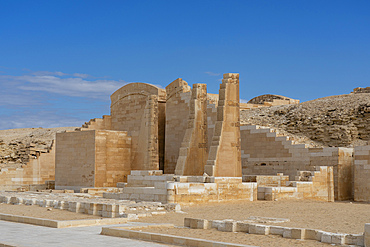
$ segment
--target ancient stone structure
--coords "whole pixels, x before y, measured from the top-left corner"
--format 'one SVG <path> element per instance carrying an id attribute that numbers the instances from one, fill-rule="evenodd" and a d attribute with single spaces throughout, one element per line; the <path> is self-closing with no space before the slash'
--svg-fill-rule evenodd
<path id="1" fill-rule="evenodd" d="M 179 156 L 177 160 L 175 174 L 180 175 L 192 175 L 198 176 L 203 174 L 208 154 L 207 143 L 208 139 L 207 132 L 207 93 L 205 84 L 193 84 L 192 97 L 190 102 L 188 123 L 181 146 L 179 150 Z"/>
<path id="2" fill-rule="evenodd" d="M 359 87 L 357 88 L 355 88 L 352 93 L 356 93 L 354 94 L 359 93 L 370 93 L 370 87 L 363 88 Z"/>
<path id="3" fill-rule="evenodd" d="M 248 104 L 257 104 L 269 106 L 284 105 L 295 104 L 299 104 L 299 100 L 293 99 L 284 96 L 276 95 L 266 94 L 264 95 L 258 96 L 248 101 Z"/>
<path id="4" fill-rule="evenodd" d="M 127 132 L 121 131 L 97 130 L 84 130 L 84 131 L 60 133 L 57 134 L 57 147 L 55 172 L 56 176 L 56 187 L 67 189 L 79 190 L 84 187 L 115 187 L 118 182 L 125 181 L 131 169 L 131 137 L 128 137 Z"/>
<path id="5" fill-rule="evenodd" d="M 370 146 L 357 146 L 359 147 L 355 147 L 355 151 L 354 153 L 355 157 L 354 166 L 354 199 L 357 201 L 365 201 L 370 202 L 370 192 L 369 194 L 370 188 Z"/>
<path id="6" fill-rule="evenodd" d="M 54 188 L 55 172 L 55 145 L 52 145 L 48 150 L 44 149 L 38 149 L 34 146 L 30 146 L 24 149 L 24 156 L 27 156 L 26 160 L 26 164 L 23 164 L 19 167 L 0 168 L 0 189 L 11 190 L 15 189 L 26 190 L 32 190 L 41 189 Z"/>
<path id="7" fill-rule="evenodd" d="M 242 174 L 241 170 L 240 141 L 240 120 L 239 97 L 239 74 L 225 74 L 220 88 L 219 100 L 217 110 L 217 120 L 216 122 L 209 155 L 205 169 L 207 175 L 221 177 L 219 176 L 227 177 L 240 177 Z"/>
<path id="8" fill-rule="evenodd" d="M 292 143 L 287 137 L 278 135 L 270 129 L 250 125 L 240 124 L 240 115 L 241 105 L 239 101 L 239 74 L 227 73 L 223 78 L 219 94 L 208 94 L 206 84 L 195 84 L 191 87 L 181 78 L 175 80 L 164 89 L 145 83 L 133 83 L 123 86 L 111 95 L 111 113 L 100 119 L 92 119 L 77 130 L 57 134 L 55 147 L 36 159 L 30 160 L 28 165 L 18 169 L 0 169 L 0 179 L 2 184 L 41 184 L 54 179 L 54 173 L 56 189 L 71 189 L 78 191 L 84 188 L 105 191 L 105 187 L 121 187 L 120 192 L 107 192 L 103 195 L 107 198 L 183 203 L 209 201 L 246 199 L 251 200 L 272 200 L 281 198 L 294 199 L 310 199 L 330 201 L 355 199 L 361 201 L 370 201 L 368 189 L 369 180 L 367 171 L 368 167 L 367 146 L 358 148 L 354 153 L 353 148 L 333 147 L 314 148 L 301 144 Z M 264 95 L 255 98 L 252 103 L 258 105 L 291 104 L 286 107 L 296 107 L 297 101 L 282 96 Z M 362 126 L 361 136 L 366 139 L 368 126 L 362 124 L 369 116 L 367 107 L 358 108 L 358 114 L 362 114 L 363 118 L 355 120 Z M 43 162 L 55 158 L 55 160 L 48 163 Z"/>
<path id="9" fill-rule="evenodd" d="M 248 175 L 274 175 L 278 173 L 283 173 L 290 176 L 290 180 L 294 180 L 298 171 L 315 171 L 320 166 L 331 166 L 334 168 L 335 200 L 347 200 L 352 198 L 352 188 L 353 148 L 347 148 L 328 147 L 324 148 L 309 148 L 302 144 L 294 144 L 284 136 L 278 136 L 268 128 L 257 128 L 257 126 L 249 125 L 240 127 L 241 137 L 241 151 L 243 174 Z"/>

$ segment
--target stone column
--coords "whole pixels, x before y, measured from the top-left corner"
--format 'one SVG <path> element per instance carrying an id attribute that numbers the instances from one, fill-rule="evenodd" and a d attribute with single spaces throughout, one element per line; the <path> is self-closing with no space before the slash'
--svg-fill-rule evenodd
<path id="1" fill-rule="evenodd" d="M 239 74 L 233 73 L 228 73 L 223 76 L 222 84 L 220 85 L 219 96 L 219 100 L 217 110 L 217 120 L 206 166 L 205 167 L 205 171 L 209 176 L 224 177 L 242 177 L 240 142 L 240 118 L 239 95 Z"/>
<path id="2" fill-rule="evenodd" d="M 189 110 L 188 125 L 180 149 L 175 171 L 175 175 L 201 176 L 204 172 L 204 167 L 207 160 L 207 144 L 208 140 L 207 131 L 207 91 L 206 84 L 194 84 L 193 86 Z"/>

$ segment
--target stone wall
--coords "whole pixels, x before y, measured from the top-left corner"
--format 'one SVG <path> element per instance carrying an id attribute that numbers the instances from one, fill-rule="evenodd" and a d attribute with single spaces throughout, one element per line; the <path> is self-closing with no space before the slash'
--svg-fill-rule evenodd
<path id="1" fill-rule="evenodd" d="M 116 186 L 117 182 L 125 182 L 131 169 L 130 165 L 131 155 L 131 138 L 127 136 L 127 132 L 117 131 L 85 130 L 87 131 L 78 131 L 74 132 L 58 133 L 56 140 L 58 147 L 55 158 L 56 162 L 56 168 L 55 187 L 58 189 L 71 189 L 78 190 L 85 187 L 95 187 Z"/>
<path id="2" fill-rule="evenodd" d="M 211 176 L 220 177 L 242 177 L 240 145 L 240 119 L 239 96 L 239 74 L 228 73 L 224 75 L 219 92 L 219 100 L 217 108 L 217 119 L 207 162 L 204 172 Z"/>
<path id="3" fill-rule="evenodd" d="M 82 128 L 98 130 L 111 130 L 112 126 L 111 125 L 111 116 L 109 115 L 104 115 L 103 118 L 96 118 L 92 119 L 88 122 L 84 122 L 86 123 L 82 126 Z"/>
<path id="4" fill-rule="evenodd" d="M 207 144 L 208 140 L 207 129 L 207 88 L 205 84 L 194 84 L 191 93 L 188 121 L 185 134 L 179 150 L 179 156 L 176 164 L 175 175 L 189 175 L 198 176 L 203 175 L 205 166 L 208 156 Z"/>
<path id="5" fill-rule="evenodd" d="M 283 199 L 313 200 L 333 202 L 334 200 L 334 191 L 333 168 L 329 166 L 323 166 L 319 167 L 319 171 L 314 171 L 310 181 L 299 181 L 289 182 L 284 186 L 276 186 L 270 187 L 258 186 L 258 200 L 269 200 L 271 201 Z"/>
<path id="6" fill-rule="evenodd" d="M 354 201 L 361 201 L 370 202 L 370 146 L 359 146 L 355 147 L 354 156 L 355 154 L 354 169 Z"/>
<path id="7" fill-rule="evenodd" d="M 300 101 L 299 100 L 293 99 L 283 96 L 278 95 L 264 94 L 266 95 L 261 95 L 254 98 L 248 101 L 249 104 L 253 104 L 269 106 L 285 105 L 292 104 L 299 104 Z"/>
<path id="8" fill-rule="evenodd" d="M 163 112 L 159 113 L 159 110 L 163 111 L 165 107 L 159 107 L 160 102 L 166 102 L 166 94 L 165 90 L 159 88 L 149 84 L 141 83 L 132 83 L 122 87 L 111 95 L 111 112 L 112 130 L 123 131 L 127 131 L 128 135 L 132 137 L 132 146 L 131 165 L 133 169 L 138 170 L 159 169 L 160 157 L 163 157 L 163 154 L 159 154 L 159 151 L 164 151 L 159 148 L 159 140 L 161 140 L 163 145 L 164 138 L 159 136 L 159 130 L 163 130 L 163 126 L 157 126 L 160 124 L 164 124 L 165 120 L 158 117 L 165 118 L 165 114 Z"/>
<path id="9" fill-rule="evenodd" d="M 180 78 L 178 78 L 166 87 L 167 98 L 166 103 L 166 122 L 165 145 L 165 159 L 164 172 L 168 174 L 173 174 L 175 171 L 177 160 L 179 156 L 179 152 L 187 127 L 188 123 L 189 111 L 191 95 L 191 88 L 185 81 Z"/>
<path id="10" fill-rule="evenodd" d="M 353 198 L 352 193 L 352 189 L 353 177 L 352 173 L 353 161 L 353 149 L 349 148 L 337 148 L 333 147 L 323 148 L 307 148 L 304 144 L 294 145 L 284 136 L 276 136 L 276 133 L 267 128 L 258 129 L 257 126 L 241 126 L 241 152 L 243 172 L 244 175 L 274 175 L 278 173 L 283 173 L 290 176 L 290 180 L 294 180 L 298 171 L 315 171 L 320 166 L 333 166 L 334 172 L 335 200 L 347 200 Z"/>
<path id="11" fill-rule="evenodd" d="M 42 153 L 38 151 L 35 151 L 34 155 L 30 155 L 30 158 L 27 163 L 18 168 L 0 168 L 0 185 L 4 189 L 6 185 L 9 188 L 21 187 L 24 185 L 43 185 L 47 181 L 55 179 L 55 144 L 49 150 Z M 32 149 L 29 151 L 32 152 Z"/>
<path id="12" fill-rule="evenodd" d="M 370 93 L 370 87 L 363 88 L 359 87 L 357 88 L 355 88 L 352 93 Z"/>

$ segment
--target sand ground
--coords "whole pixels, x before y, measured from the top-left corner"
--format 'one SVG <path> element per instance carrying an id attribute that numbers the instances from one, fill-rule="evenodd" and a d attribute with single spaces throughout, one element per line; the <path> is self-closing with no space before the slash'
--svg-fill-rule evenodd
<path id="1" fill-rule="evenodd" d="M 214 229 L 208 230 L 182 228 L 185 217 L 213 220 L 231 219 L 236 220 L 245 220 L 251 216 L 269 217 L 278 218 L 286 218 L 291 221 L 284 223 L 266 223 L 269 225 L 276 225 L 301 228 L 308 228 L 322 230 L 330 232 L 351 233 L 357 234 L 364 232 L 364 224 L 370 222 L 370 204 L 345 202 L 339 202 L 331 203 L 327 202 L 305 201 L 258 201 L 254 202 L 244 201 L 240 202 L 214 203 L 181 207 L 184 213 L 176 213 L 172 212 L 165 215 L 139 219 L 142 222 L 156 222 L 160 223 L 165 222 L 174 224 L 179 228 L 152 228 L 145 231 L 182 236 L 243 244 L 267 247 L 274 246 L 278 247 L 299 246 L 330 246 L 322 242 L 307 240 L 303 241 L 283 238 L 279 236 L 270 235 L 266 236 L 242 233 L 221 232 Z"/>
<path id="2" fill-rule="evenodd" d="M 76 213 L 65 210 L 50 208 L 41 207 L 36 205 L 28 206 L 22 204 L 20 205 L 0 204 L 0 213 L 5 214 L 9 214 L 21 216 L 25 216 L 38 218 L 42 218 L 54 220 L 67 220 L 90 219 L 96 219 L 101 217 L 85 214 Z"/>
<path id="3" fill-rule="evenodd" d="M 276 225 L 292 227 L 316 229 L 330 232 L 349 233 L 358 234 L 364 232 L 364 223 L 370 223 L 370 204 L 366 203 L 336 202 L 332 203 L 328 202 L 306 201 L 240 201 L 236 202 L 228 202 L 191 205 L 182 205 L 182 213 L 171 212 L 164 215 L 159 215 L 145 218 L 141 218 L 137 221 L 152 223 L 171 223 L 175 225 L 175 228 L 154 228 L 142 230 L 153 232 L 213 240 L 216 241 L 229 242 L 267 247 L 270 246 L 327 246 L 329 245 L 315 241 L 286 239 L 279 236 L 266 236 L 241 233 L 220 232 L 214 229 L 210 230 L 190 229 L 183 227 L 185 217 L 205 219 L 211 220 L 216 219 L 221 220 L 226 219 L 241 220 L 245 220 L 252 216 L 279 218 L 285 218 L 291 221 L 283 223 L 265 223 L 269 225 Z M 53 209 L 49 212 L 47 208 L 36 206 L 14 205 L 0 204 L 0 213 L 4 213 L 59 220 L 90 219 L 100 217 L 84 214 L 80 214 L 71 212 L 64 210 Z"/>
<path id="4" fill-rule="evenodd" d="M 171 212 L 165 215 L 154 216 L 149 218 L 143 218 L 139 221 L 146 222 L 163 222 L 172 223 L 178 226 L 183 226 L 184 217 L 212 220 L 221 220 L 225 219 L 244 220 L 251 216 L 269 217 L 278 218 L 286 218 L 291 221 L 283 223 L 267 223 L 270 225 L 275 225 L 292 227 L 318 229 L 330 232 L 349 233 L 357 234 L 364 232 L 364 223 L 370 223 L 370 204 L 362 203 L 338 202 L 296 201 L 237 201 L 239 202 L 216 203 L 204 204 L 189 206 L 183 206 L 181 210 L 185 213 L 177 213 Z"/>

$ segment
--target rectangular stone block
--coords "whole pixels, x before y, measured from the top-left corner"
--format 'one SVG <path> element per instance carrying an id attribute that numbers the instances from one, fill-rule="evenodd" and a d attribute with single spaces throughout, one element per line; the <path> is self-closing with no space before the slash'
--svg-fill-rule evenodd
<path id="1" fill-rule="evenodd" d="M 316 234 L 317 236 L 317 230 L 311 229 L 305 229 L 305 239 L 310 240 L 317 240 Z M 321 240 L 321 237 L 320 238 Z"/>
<path id="2" fill-rule="evenodd" d="M 251 224 L 249 227 L 249 233 L 252 234 L 267 235 L 269 234 L 270 226 L 262 225 L 257 225 Z"/>
<path id="3" fill-rule="evenodd" d="M 236 222 L 236 224 L 235 231 L 238 232 L 242 232 L 249 233 L 249 228 L 250 224 L 248 223 L 240 222 Z"/>
<path id="4" fill-rule="evenodd" d="M 273 235 L 278 235 L 283 236 L 284 230 L 286 228 L 279 226 L 270 226 L 270 234 Z"/>
<path id="5" fill-rule="evenodd" d="M 331 244 L 332 242 L 332 233 L 327 232 L 323 232 L 321 238 L 321 242 L 326 243 L 327 243 Z"/>
<path id="6" fill-rule="evenodd" d="M 283 237 L 286 238 L 292 238 L 292 229 L 290 228 L 284 228 Z"/>
<path id="7" fill-rule="evenodd" d="M 189 218 L 184 218 L 184 226 L 186 227 L 190 227 L 191 221 L 193 219 Z"/>
<path id="8" fill-rule="evenodd" d="M 297 228 L 292 228 L 291 232 L 292 236 L 292 239 L 305 239 L 305 229 Z"/>
<path id="9" fill-rule="evenodd" d="M 370 223 L 366 223 L 365 225 L 364 236 L 364 246 L 366 247 L 370 247 Z"/>
<path id="10" fill-rule="evenodd" d="M 230 232 L 235 232 L 236 230 L 236 222 L 232 221 L 224 221 L 223 224 L 222 223 L 218 229 L 219 231 Z"/>

